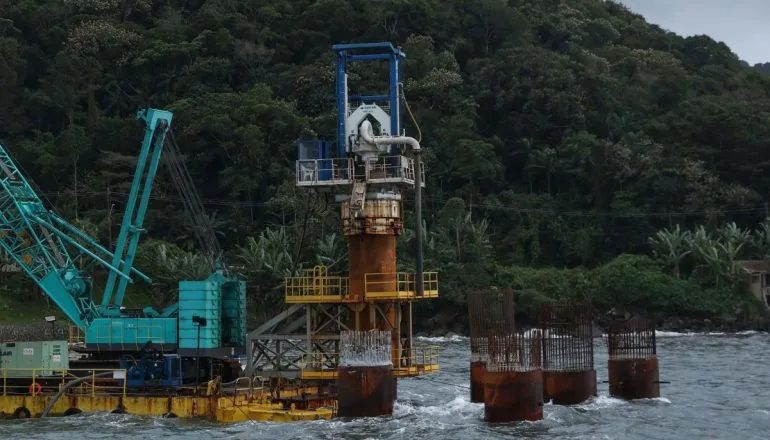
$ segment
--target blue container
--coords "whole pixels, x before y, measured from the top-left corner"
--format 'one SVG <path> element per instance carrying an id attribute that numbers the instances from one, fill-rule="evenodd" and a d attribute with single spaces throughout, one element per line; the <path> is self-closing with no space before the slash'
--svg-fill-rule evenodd
<path id="1" fill-rule="evenodd" d="M 222 344 L 222 330 L 221 326 L 222 302 L 218 283 L 211 281 L 180 281 L 179 286 L 179 348 L 200 349 L 219 348 Z M 200 326 L 193 320 L 195 316 L 206 320 L 205 326 Z"/>
<path id="2" fill-rule="evenodd" d="M 96 318 L 86 332 L 85 338 L 87 346 L 98 346 L 108 348 L 141 348 L 148 342 L 158 345 L 167 345 L 172 346 L 177 344 L 177 320 L 173 318 Z"/>
<path id="3" fill-rule="evenodd" d="M 246 335 L 246 289 L 245 282 L 241 281 L 230 281 L 222 285 L 223 305 L 222 309 L 223 327 L 223 342 L 227 344 L 243 347 L 245 343 Z"/>

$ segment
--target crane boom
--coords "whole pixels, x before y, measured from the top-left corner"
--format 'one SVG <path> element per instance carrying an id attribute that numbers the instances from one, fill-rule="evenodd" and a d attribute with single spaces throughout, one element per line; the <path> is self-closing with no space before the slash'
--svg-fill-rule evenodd
<path id="1" fill-rule="evenodd" d="M 225 358 L 244 346 L 246 330 L 245 309 L 245 282 L 231 275 L 223 263 L 215 261 L 212 274 L 204 280 L 179 281 L 178 301 L 159 311 L 149 306 L 142 309 L 125 309 L 121 307 L 127 286 L 137 277 L 151 283 L 151 279 L 132 267 L 148 206 L 154 179 L 157 173 L 172 118 L 171 112 L 149 108 L 138 112 L 137 116 L 147 124 L 115 251 L 111 252 L 47 207 L 7 151 L 0 144 L 0 251 L 5 253 L 48 295 L 72 322 L 85 332 L 85 350 L 102 353 L 132 353 L 149 348 L 175 352 L 183 356 L 202 356 L 206 358 Z M 190 214 L 199 226 L 208 226 L 201 219 L 205 214 L 188 172 L 177 160 L 180 148 L 171 139 L 171 170 L 184 197 L 191 201 Z M 91 273 L 96 263 L 107 270 L 107 283 L 100 304 L 95 303 Z M 212 262 L 222 257 L 212 231 L 202 238 Z"/>
<path id="2" fill-rule="evenodd" d="M 127 276 L 131 270 L 140 235 L 144 230 L 142 226 L 148 205 L 153 182 L 158 168 L 167 132 L 170 126 L 172 118 L 171 112 L 151 108 L 137 112 L 137 118 L 144 120 L 147 126 L 131 188 L 126 205 L 114 255 L 112 261 L 112 265 L 118 267 L 119 271 L 111 271 L 108 276 L 107 282 L 102 300 L 102 306 L 108 316 L 119 316 L 122 303 L 127 285 Z"/>
<path id="3" fill-rule="evenodd" d="M 118 251 L 114 254 L 100 245 L 89 236 L 48 209 L 24 176 L 8 151 L 0 146 L 0 247 L 56 304 L 73 323 L 85 331 L 96 318 L 119 315 L 119 306 L 132 275 L 151 283 L 150 278 L 132 267 L 137 242 L 149 198 L 149 192 L 160 158 L 160 153 L 171 118 L 171 113 L 152 109 L 139 111 L 138 117 L 148 123 L 137 172 L 126 212 L 128 219 L 122 225 Z M 85 274 L 74 262 L 80 257 L 87 257 L 108 270 L 108 284 L 103 297 L 103 306 L 99 307 L 94 303 L 91 277 Z M 104 307 L 110 304 L 110 294 L 116 292 L 114 304 L 118 307 Z M 142 181 L 143 171 L 148 161 L 150 155 L 147 177 Z M 141 196 L 136 196 L 141 185 L 142 189 Z M 74 258 L 72 251 L 78 252 Z"/>

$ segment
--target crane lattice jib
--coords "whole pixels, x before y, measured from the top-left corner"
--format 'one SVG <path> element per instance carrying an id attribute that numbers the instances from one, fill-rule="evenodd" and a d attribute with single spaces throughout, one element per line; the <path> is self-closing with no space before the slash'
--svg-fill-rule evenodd
<path id="1" fill-rule="evenodd" d="M 84 331 L 95 318 L 120 315 L 119 309 L 127 284 L 134 282 L 129 275 L 134 275 L 151 284 L 151 279 L 132 267 L 133 260 L 154 177 L 167 130 L 171 121 L 171 113 L 153 109 L 139 111 L 138 117 L 147 123 L 147 131 L 142 145 L 137 172 L 127 208 L 127 218 L 122 226 L 117 252 L 113 253 L 98 244 L 95 240 L 48 209 L 25 178 L 7 150 L 0 146 L 0 249 L 44 291 L 73 323 Z M 81 258 L 87 258 L 108 270 L 108 285 L 103 298 L 106 305 L 114 292 L 112 308 L 94 304 L 91 277 L 74 263 Z"/>
<path id="2" fill-rule="evenodd" d="M 128 275 L 132 270 L 132 266 L 141 232 L 144 232 L 143 223 L 149 202 L 153 183 L 160 161 L 167 133 L 170 127 L 173 116 L 171 112 L 150 108 L 137 113 L 138 118 L 144 120 L 147 125 L 142 146 L 137 162 L 137 166 L 128 199 L 125 206 L 123 219 L 111 265 L 120 268 L 109 273 L 102 300 L 102 314 L 108 315 L 119 316 L 127 285 L 130 281 Z"/>
<path id="3" fill-rule="evenodd" d="M 63 225 L 63 220 L 47 210 L 40 199 L 21 173 L 8 152 L 0 145 L 0 183 L 2 187 L 0 194 L 0 247 L 18 266 L 40 286 L 72 321 L 81 327 L 95 316 L 96 310 L 91 295 L 90 280 L 81 277 L 68 250 L 65 246 L 65 242 L 78 241 L 71 238 L 55 225 Z"/>

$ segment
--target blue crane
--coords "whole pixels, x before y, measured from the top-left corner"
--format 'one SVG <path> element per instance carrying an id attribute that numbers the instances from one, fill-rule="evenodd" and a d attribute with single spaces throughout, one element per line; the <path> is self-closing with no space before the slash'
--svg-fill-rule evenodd
<path id="1" fill-rule="evenodd" d="M 0 247 L 56 304 L 73 324 L 85 332 L 85 344 L 88 351 L 120 353 L 137 352 L 150 348 L 183 356 L 221 358 L 233 355 L 245 346 L 245 282 L 229 274 L 216 245 L 216 237 L 204 233 L 201 239 L 212 265 L 212 274 L 205 280 L 180 281 L 178 302 L 160 311 L 148 306 L 140 311 L 128 311 L 123 306 L 126 290 L 137 278 L 152 284 L 151 278 L 133 267 L 134 260 L 148 206 L 153 183 L 159 168 L 164 147 L 168 145 L 169 155 L 166 161 L 174 182 L 182 194 L 186 212 L 200 226 L 202 205 L 192 186 L 192 181 L 180 157 L 179 151 L 170 129 L 173 116 L 171 112 L 149 108 L 138 112 L 137 117 L 145 123 L 146 127 L 115 250 L 111 251 L 46 207 L 31 185 L 22 174 L 7 150 L 0 146 Z M 95 264 L 107 269 L 107 279 L 100 303 L 95 302 L 91 272 Z M 78 266 L 77 261 L 87 261 Z"/>

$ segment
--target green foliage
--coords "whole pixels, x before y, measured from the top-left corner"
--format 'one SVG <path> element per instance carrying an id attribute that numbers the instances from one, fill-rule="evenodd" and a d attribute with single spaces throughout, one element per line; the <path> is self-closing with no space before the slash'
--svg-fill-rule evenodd
<path id="1" fill-rule="evenodd" d="M 514 288 L 517 292 L 517 312 L 531 319 L 536 316 L 540 305 L 546 302 L 558 300 L 589 300 L 601 311 L 632 312 L 651 313 L 663 316 L 679 316 L 709 318 L 737 315 L 743 313 L 756 314 L 756 300 L 741 289 L 731 287 L 715 288 L 705 288 L 694 280 L 679 279 L 662 271 L 662 266 L 647 256 L 623 254 L 603 266 L 593 269 L 524 268 L 520 267 L 498 268 L 495 278 L 497 285 Z"/>
<path id="2" fill-rule="evenodd" d="M 640 296 L 669 282 L 645 263 L 616 261 L 617 270 L 601 266 L 621 254 L 653 254 L 676 279 L 668 297 L 656 296 L 652 305 L 698 312 L 688 282 L 725 292 L 734 285 L 737 258 L 770 255 L 768 226 L 756 226 L 765 216 L 764 195 L 770 193 L 770 179 L 761 172 L 770 162 L 770 78 L 745 65 L 724 45 L 704 36 L 683 38 L 652 26 L 617 2 L 596 0 L 503 1 L 411 0 L 367 3 L 336 0 L 164 2 L 144 0 L 0 0 L 0 138 L 64 218 L 88 221 L 87 229 L 104 243 L 114 243 L 143 128 L 134 111 L 148 105 L 175 111 L 174 132 L 228 257 L 248 279 L 250 306 L 268 315 L 281 306 L 280 278 L 321 262 L 339 271 L 346 265 L 344 238 L 339 235 L 338 210 L 322 196 L 294 187 L 296 138 L 335 138 L 336 121 L 332 43 L 356 41 L 392 41 L 409 55 L 403 65 L 403 83 L 410 110 L 404 119 L 407 133 L 421 138 L 428 177 L 424 195 L 425 269 L 441 271 L 441 306 L 462 306 L 467 290 L 491 284 L 499 266 L 515 266 L 511 280 L 535 302 L 544 296 L 615 298 L 634 307 L 643 303 L 620 291 L 605 291 L 589 273 L 600 266 L 608 279 L 623 277 L 619 270 L 644 270 L 626 280 Z M 168 285 L 182 273 L 198 273 L 192 227 L 187 224 L 167 171 L 160 170 L 146 222 L 149 235 L 165 244 L 153 244 L 179 273 L 156 276 Z M 403 271 L 414 266 L 414 220 L 409 196 L 405 197 L 406 227 L 397 245 Z M 352 66 L 349 82 L 360 92 L 382 89 L 383 68 Z M 708 235 L 721 225 L 735 223 L 732 235 Z M 583 284 L 559 284 L 562 274 Z M 565 269 L 525 269 L 521 266 L 569 268 Z M 754 230 L 749 240 L 740 228 Z"/>

